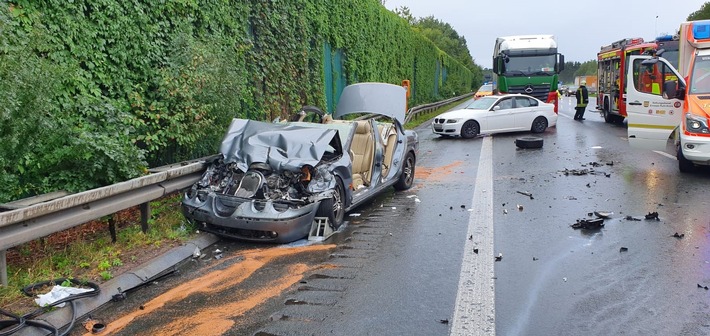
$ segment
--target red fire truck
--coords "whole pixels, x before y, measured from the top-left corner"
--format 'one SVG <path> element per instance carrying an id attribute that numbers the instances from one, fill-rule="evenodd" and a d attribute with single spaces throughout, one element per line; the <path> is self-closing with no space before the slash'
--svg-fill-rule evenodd
<path id="1" fill-rule="evenodd" d="M 622 123 L 626 115 L 625 93 L 626 95 L 626 81 L 625 74 L 627 73 L 628 65 L 627 58 L 632 55 L 641 55 L 647 50 L 655 50 L 658 45 L 654 42 L 646 42 L 641 38 L 630 38 L 617 41 L 607 46 L 603 46 L 597 56 L 598 62 L 597 108 L 601 113 L 607 123 Z"/>
<path id="2" fill-rule="evenodd" d="M 664 57 L 677 63 L 678 57 L 678 39 L 671 36 L 662 36 L 653 41 L 646 42 L 641 38 L 630 38 L 617 41 L 607 46 L 603 46 L 597 56 L 598 60 L 597 108 L 607 123 L 621 123 L 627 117 L 626 106 L 626 75 L 628 71 L 628 57 L 656 51 L 661 49 L 665 50 Z"/>

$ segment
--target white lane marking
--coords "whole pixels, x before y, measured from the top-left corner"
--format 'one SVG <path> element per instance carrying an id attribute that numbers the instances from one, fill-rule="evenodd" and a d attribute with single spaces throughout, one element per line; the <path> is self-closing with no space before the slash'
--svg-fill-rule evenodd
<path id="1" fill-rule="evenodd" d="M 452 326 L 449 335 L 495 335 L 495 299 L 494 262 L 493 193 L 492 170 L 492 137 L 488 136 L 483 138 L 471 209 L 478 209 L 469 216 L 468 227 L 465 244 Z M 476 248 L 478 253 L 474 252 Z"/>
<path id="2" fill-rule="evenodd" d="M 658 154 L 669 158 L 675 160 L 677 160 L 676 156 L 669 154 L 665 152 L 659 151 L 653 151 L 653 152 Z"/>

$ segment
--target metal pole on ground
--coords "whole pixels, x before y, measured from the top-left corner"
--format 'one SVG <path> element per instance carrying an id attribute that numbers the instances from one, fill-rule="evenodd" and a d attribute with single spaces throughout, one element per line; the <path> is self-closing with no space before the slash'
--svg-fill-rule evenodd
<path id="1" fill-rule="evenodd" d="M 6 256 L 6 250 L 2 250 L 1 252 L 0 250 L 0 281 L 2 285 L 2 286 L 7 287 L 8 285 L 7 267 Z"/>

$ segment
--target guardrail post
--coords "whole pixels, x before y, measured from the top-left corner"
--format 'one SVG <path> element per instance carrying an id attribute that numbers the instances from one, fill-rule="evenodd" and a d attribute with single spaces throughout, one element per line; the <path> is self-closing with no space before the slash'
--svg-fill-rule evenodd
<path id="1" fill-rule="evenodd" d="M 2 250 L 1 252 L 0 250 L 0 281 L 2 285 L 2 286 L 7 287 L 8 285 L 7 267 L 6 256 L 6 250 Z"/>
<path id="2" fill-rule="evenodd" d="M 143 233 L 147 233 L 149 228 L 148 225 L 148 221 L 150 217 L 150 205 L 147 201 L 146 203 L 142 203 L 140 206 L 141 218 L 141 228 Z"/>
<path id="3" fill-rule="evenodd" d="M 108 222 L 108 226 L 112 242 L 112 243 L 116 243 L 117 242 L 117 238 L 115 222 L 114 216 L 113 214 L 109 216 Z"/>

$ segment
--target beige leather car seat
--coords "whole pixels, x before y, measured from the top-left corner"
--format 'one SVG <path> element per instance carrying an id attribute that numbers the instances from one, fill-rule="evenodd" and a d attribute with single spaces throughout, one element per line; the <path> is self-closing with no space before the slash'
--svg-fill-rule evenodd
<path id="1" fill-rule="evenodd" d="M 374 153 L 374 142 L 371 125 L 370 125 L 369 121 L 356 121 L 356 131 L 352 140 L 351 153 L 353 156 L 352 162 L 353 182 L 353 188 L 356 190 L 364 186 L 370 186 L 371 170 Z"/>
<path id="2" fill-rule="evenodd" d="M 384 145 L 384 152 L 382 172 L 383 177 L 387 176 L 391 167 L 391 164 L 393 160 L 394 152 L 396 146 L 397 136 L 395 126 L 390 124 L 385 126 L 380 123 L 381 128 L 380 133 L 382 137 Z"/>

